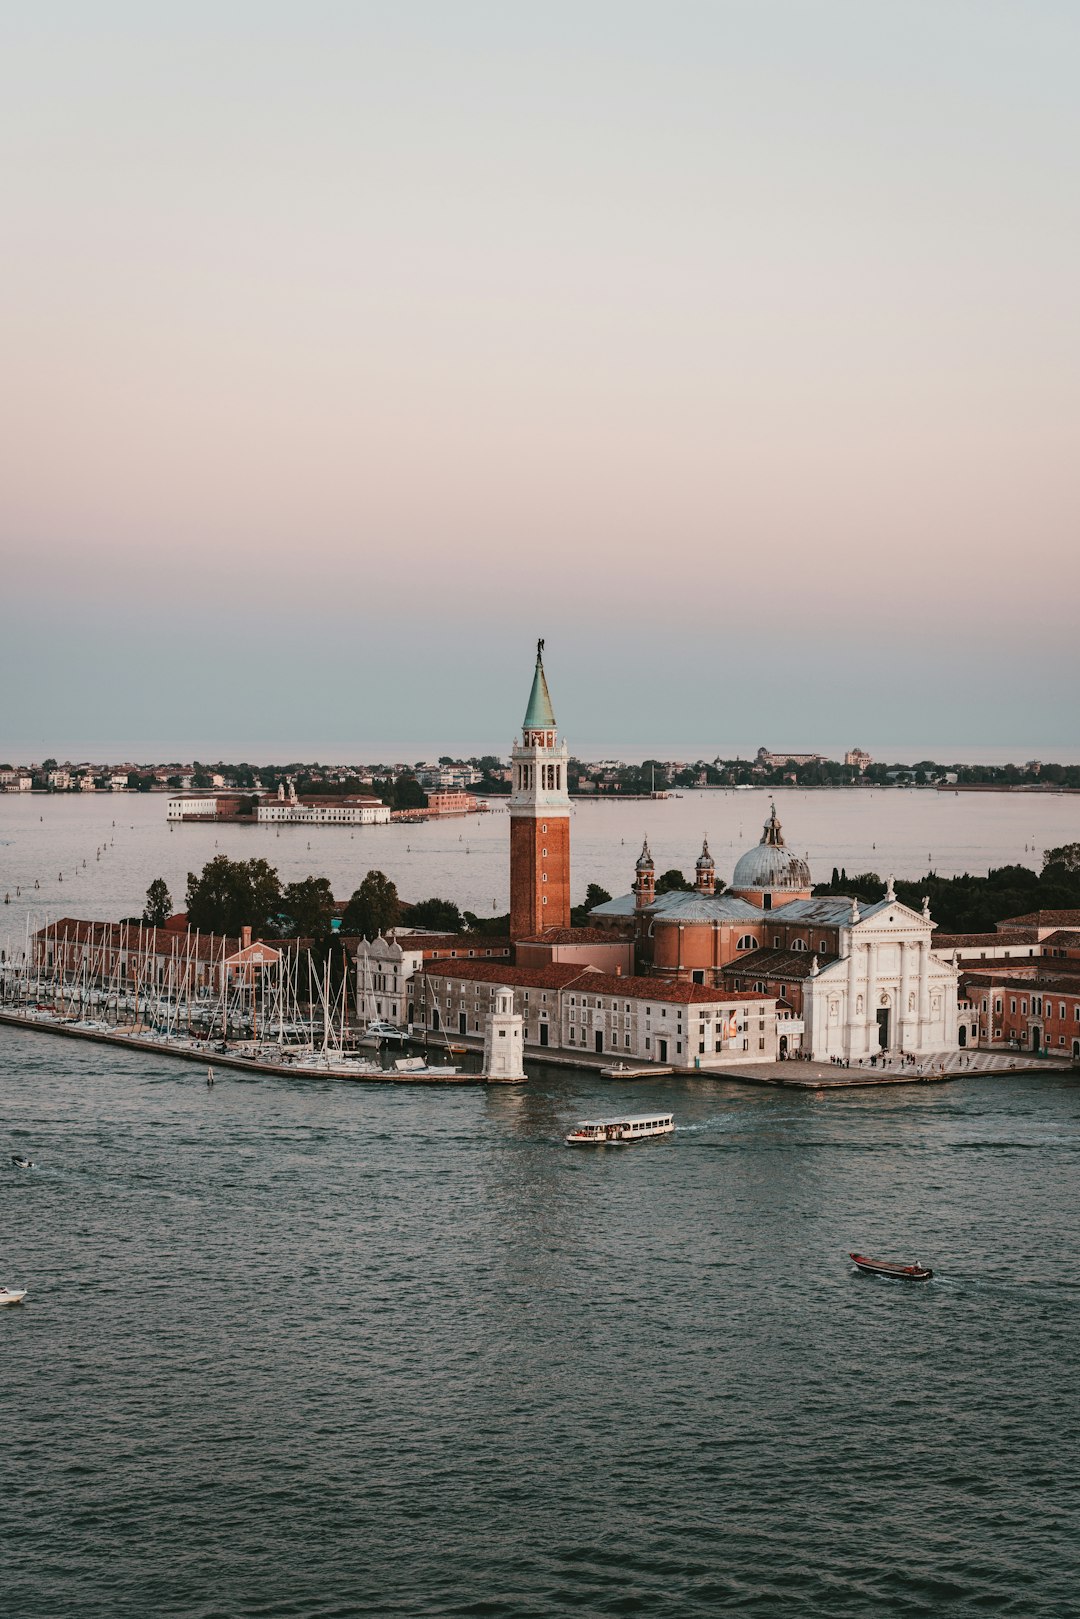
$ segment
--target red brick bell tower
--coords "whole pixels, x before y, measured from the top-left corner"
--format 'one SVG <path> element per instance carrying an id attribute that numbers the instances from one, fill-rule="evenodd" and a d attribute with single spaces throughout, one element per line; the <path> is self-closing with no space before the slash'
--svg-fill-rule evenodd
<path id="1" fill-rule="evenodd" d="M 565 743 L 560 744 L 542 660 L 544 640 L 538 642 L 533 682 L 520 740 L 512 751 L 512 791 L 509 803 L 511 822 L 510 855 L 510 936 L 513 941 L 533 935 L 547 927 L 570 927 L 570 805 L 567 787 L 568 752 Z"/>

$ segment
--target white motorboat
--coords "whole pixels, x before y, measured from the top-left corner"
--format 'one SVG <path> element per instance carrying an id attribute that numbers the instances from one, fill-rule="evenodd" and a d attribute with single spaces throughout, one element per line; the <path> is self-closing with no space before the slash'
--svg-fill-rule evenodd
<path id="1" fill-rule="evenodd" d="M 673 1115 L 669 1113 L 656 1114 L 588 1121 L 583 1121 L 567 1134 L 565 1141 L 568 1146 L 583 1145 L 622 1145 L 673 1133 L 675 1128 Z"/>
<path id="2" fill-rule="evenodd" d="M 20 1304 L 24 1299 L 28 1290 L 14 1290 L 4 1287 L 0 1287 L 0 1306 Z"/>
<path id="3" fill-rule="evenodd" d="M 408 1031 L 385 1020 L 375 1019 L 368 1023 L 366 1032 L 367 1036 L 382 1040 L 398 1040 L 405 1041 L 408 1037 Z"/>

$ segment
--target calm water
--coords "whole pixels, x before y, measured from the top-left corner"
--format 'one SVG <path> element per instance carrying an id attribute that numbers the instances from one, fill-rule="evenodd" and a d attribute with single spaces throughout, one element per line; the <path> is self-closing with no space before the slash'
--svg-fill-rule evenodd
<path id="1" fill-rule="evenodd" d="M 27 1306 L 0 1312 L 4 1444 L 0 1515 L 9 1574 L 3 1609 L 15 1619 L 97 1616 L 594 1615 L 814 1615 L 1075 1614 L 1080 1577 L 1078 1409 L 1080 1088 L 1065 1075 L 842 1096 L 786 1096 L 708 1079 L 634 1087 L 634 1104 L 675 1108 L 677 1137 L 622 1152 L 570 1153 L 560 1139 L 570 1121 L 615 1105 L 612 1088 L 586 1076 L 536 1069 L 526 1090 L 441 1092 L 224 1076 L 208 1091 L 199 1069 L 0 1029 L 2 1282 L 31 1285 Z M 932 1262 L 940 1278 L 921 1288 L 853 1275 L 844 1251 L 851 1247 Z M 38 1160 L 32 1174 L 6 1167 L 11 1149 Z"/>
<path id="2" fill-rule="evenodd" d="M 347 898 L 373 864 L 388 872 L 405 898 L 447 897 L 484 916 L 508 909 L 508 822 L 504 811 L 470 819 L 355 829 L 218 827 L 198 824 L 168 828 L 165 795 L 103 795 L 86 796 L 0 795 L 0 944 L 23 939 L 27 904 L 50 917 L 67 914 L 106 919 L 141 912 L 148 883 L 162 875 L 181 906 L 187 874 L 218 854 L 266 857 L 288 882 L 313 873 L 330 877 L 337 895 Z M 1080 795 L 943 794 L 930 791 L 787 791 L 775 795 L 789 845 L 809 857 L 814 874 L 827 881 L 833 866 L 916 878 L 932 867 L 946 875 L 1017 862 L 1040 867 L 1043 849 L 1080 839 Z M 690 873 L 707 831 L 720 876 L 727 880 L 740 853 L 759 838 L 770 794 L 755 792 L 691 792 L 670 801 L 576 803 L 572 820 L 573 897 L 579 901 L 592 880 L 615 894 L 627 892 L 646 831 L 660 872 L 674 865 Z"/>

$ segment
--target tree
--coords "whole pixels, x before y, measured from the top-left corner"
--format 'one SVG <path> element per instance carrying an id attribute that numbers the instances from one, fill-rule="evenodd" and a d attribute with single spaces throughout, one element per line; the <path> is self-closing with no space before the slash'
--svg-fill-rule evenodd
<path id="1" fill-rule="evenodd" d="M 205 932 L 236 934 L 246 925 L 260 936 L 273 933 L 276 929 L 282 906 L 281 887 L 277 871 L 262 858 L 236 862 L 221 854 L 208 862 L 199 876 L 188 872 L 186 904 L 190 926 Z"/>
<path id="2" fill-rule="evenodd" d="M 686 879 L 683 873 L 677 869 L 671 868 L 663 873 L 657 880 L 655 890 L 657 895 L 675 891 L 688 891 L 693 887 Z"/>
<path id="3" fill-rule="evenodd" d="M 414 776 L 402 775 L 396 779 L 393 789 L 393 807 L 399 809 L 427 808 L 428 798 Z"/>
<path id="4" fill-rule="evenodd" d="M 433 897 L 424 901 L 418 902 L 408 908 L 408 925 L 428 928 L 435 932 L 458 933 L 464 925 L 461 911 L 455 903 L 441 898 Z"/>
<path id="5" fill-rule="evenodd" d="M 1043 875 L 1047 875 L 1050 867 L 1060 867 L 1063 872 L 1072 873 L 1080 871 L 1080 843 L 1075 842 L 1045 851 L 1042 870 Z"/>
<path id="6" fill-rule="evenodd" d="M 571 927 L 587 927 L 591 925 L 588 913 L 596 906 L 608 902 L 612 896 L 600 886 L 594 883 L 590 883 L 587 888 L 584 902 L 579 906 L 571 907 Z"/>
<path id="7" fill-rule="evenodd" d="M 171 895 L 164 879 L 159 877 L 153 880 L 147 889 L 144 909 L 142 917 L 143 922 L 155 928 L 162 927 L 172 913 L 173 905 Z"/>
<path id="8" fill-rule="evenodd" d="M 347 934 L 371 938 L 395 926 L 400 917 L 401 905 L 395 884 L 379 870 L 371 869 L 346 905 L 342 920 L 342 931 Z"/>
<path id="9" fill-rule="evenodd" d="M 59 767 L 56 759 L 50 757 L 42 761 L 41 768 L 42 773 L 46 773 L 54 771 Z"/>
<path id="10" fill-rule="evenodd" d="M 329 879 L 309 876 L 305 879 L 286 885 L 282 897 L 282 908 L 287 920 L 286 927 L 289 935 L 319 941 L 328 938 L 331 933 L 334 914 L 334 897 Z"/>

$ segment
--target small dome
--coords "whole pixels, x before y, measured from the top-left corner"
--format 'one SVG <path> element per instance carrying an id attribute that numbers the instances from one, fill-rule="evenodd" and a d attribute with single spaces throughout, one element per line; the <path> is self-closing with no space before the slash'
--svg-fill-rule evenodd
<path id="1" fill-rule="evenodd" d="M 696 862 L 696 869 L 699 871 L 710 870 L 715 870 L 715 864 L 709 850 L 706 838 L 703 844 L 702 851 Z"/>
<path id="2" fill-rule="evenodd" d="M 758 845 L 744 854 L 736 864 L 731 884 L 731 892 L 782 890 L 799 891 L 812 889 L 812 880 L 808 864 L 785 847 L 774 804 L 764 828 L 762 839 Z"/>
<path id="3" fill-rule="evenodd" d="M 654 870 L 654 864 L 646 837 L 643 843 L 642 851 L 636 863 L 636 870 L 640 872 Z"/>

